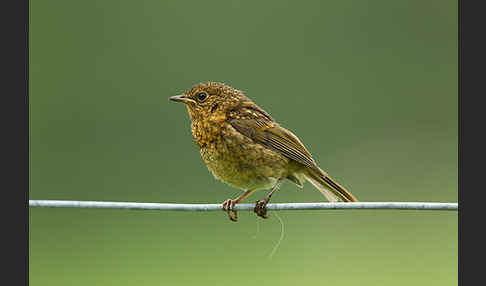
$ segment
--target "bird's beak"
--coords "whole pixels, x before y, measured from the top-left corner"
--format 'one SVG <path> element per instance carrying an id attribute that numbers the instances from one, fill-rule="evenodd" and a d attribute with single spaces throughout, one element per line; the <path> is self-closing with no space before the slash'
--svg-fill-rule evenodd
<path id="1" fill-rule="evenodd" d="M 189 103 L 195 103 L 195 101 L 187 97 L 184 96 L 186 95 L 179 95 L 175 96 L 169 97 L 169 100 L 176 101 L 176 102 Z"/>

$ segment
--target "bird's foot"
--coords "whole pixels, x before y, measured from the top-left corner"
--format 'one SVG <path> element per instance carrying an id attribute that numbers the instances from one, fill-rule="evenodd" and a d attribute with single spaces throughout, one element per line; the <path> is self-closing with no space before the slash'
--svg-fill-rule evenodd
<path id="1" fill-rule="evenodd" d="M 254 208 L 254 211 L 256 214 L 264 219 L 268 218 L 266 205 L 268 204 L 269 199 L 265 198 L 264 200 L 257 201 Z"/>
<path id="2" fill-rule="evenodd" d="M 234 200 L 228 199 L 222 203 L 222 210 L 227 212 L 228 216 L 231 221 L 236 222 L 238 217 L 237 215 L 237 211 L 232 209 L 236 203 L 236 200 Z M 231 212 L 233 212 L 234 216 L 231 215 Z"/>

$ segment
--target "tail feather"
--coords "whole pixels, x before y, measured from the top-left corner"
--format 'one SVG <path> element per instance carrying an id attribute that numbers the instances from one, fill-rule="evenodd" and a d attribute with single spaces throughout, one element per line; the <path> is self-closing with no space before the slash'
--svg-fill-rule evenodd
<path id="1" fill-rule="evenodd" d="M 340 199 L 344 202 L 359 202 L 352 194 L 339 184 L 322 170 L 319 168 L 317 169 L 309 169 L 305 176 L 308 181 L 313 185 L 331 202 L 335 202 Z"/>
<path id="2" fill-rule="evenodd" d="M 308 176 L 306 176 L 306 179 L 316 188 L 324 195 L 329 202 L 338 202 L 339 200 L 339 198 L 326 188 L 322 186 L 319 182 Z"/>

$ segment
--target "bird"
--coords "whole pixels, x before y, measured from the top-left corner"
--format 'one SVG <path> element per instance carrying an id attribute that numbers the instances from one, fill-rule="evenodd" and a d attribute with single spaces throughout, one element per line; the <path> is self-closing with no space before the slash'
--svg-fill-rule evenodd
<path id="1" fill-rule="evenodd" d="M 191 121 L 191 127 L 193 138 L 208 169 L 214 177 L 227 184 L 245 192 L 235 199 L 227 199 L 222 204 L 222 210 L 226 212 L 230 220 L 237 222 L 238 214 L 234 206 L 258 190 L 270 190 L 268 194 L 261 200 L 256 201 L 254 211 L 258 217 L 268 218 L 266 206 L 283 181 L 287 180 L 302 188 L 305 182 L 309 182 L 326 197 L 327 201 L 357 202 L 357 198 L 320 168 L 312 157 L 310 153 L 296 135 L 278 124 L 270 115 L 251 100 L 241 91 L 223 83 L 215 82 L 203 82 L 193 86 L 183 94 L 169 97 L 169 100 L 185 104 Z"/>

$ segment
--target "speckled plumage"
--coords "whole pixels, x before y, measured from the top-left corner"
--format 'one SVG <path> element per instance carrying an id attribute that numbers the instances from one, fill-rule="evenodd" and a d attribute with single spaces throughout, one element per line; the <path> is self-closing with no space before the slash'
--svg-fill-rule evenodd
<path id="1" fill-rule="evenodd" d="M 211 82 L 197 84 L 181 96 L 170 97 L 171 100 L 183 102 L 187 107 L 192 123 L 192 132 L 195 143 L 199 147 L 201 155 L 211 173 L 218 179 L 232 186 L 247 191 L 242 196 L 235 200 L 227 200 L 223 206 L 232 220 L 236 220 L 229 213 L 235 203 L 239 202 L 256 190 L 274 188 L 261 205 L 263 208 L 282 179 L 288 179 L 301 187 L 307 179 L 331 201 L 357 201 L 355 197 L 348 192 L 319 168 L 305 147 L 295 135 L 277 124 L 269 114 L 255 104 L 240 91 L 220 83 Z M 261 210 L 256 213 L 263 217 L 267 217 Z"/>
<path id="2" fill-rule="evenodd" d="M 237 188 L 245 190 L 253 190 L 268 189 L 274 186 L 278 178 L 286 177 L 286 170 L 288 167 L 289 159 L 279 153 L 264 147 L 238 132 L 228 123 L 224 122 L 216 133 L 212 133 L 214 140 L 200 146 L 200 152 L 210 172 L 217 178 Z M 203 128 L 197 124 L 193 124 L 193 129 Z"/>

